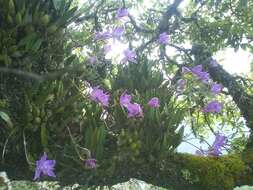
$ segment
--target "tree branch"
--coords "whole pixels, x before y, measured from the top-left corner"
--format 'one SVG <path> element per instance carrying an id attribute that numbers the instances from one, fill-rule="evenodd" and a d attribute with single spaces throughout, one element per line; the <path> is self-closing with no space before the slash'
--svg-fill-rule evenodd
<path id="1" fill-rule="evenodd" d="M 57 71 L 42 75 L 31 72 L 25 71 L 20 70 L 16 69 L 1 67 L 0 68 L 0 73 L 3 72 L 1 73 L 13 74 L 24 78 L 28 78 L 34 80 L 38 82 L 43 82 L 47 80 L 52 80 L 67 73 L 72 73 L 76 71 L 84 70 L 84 64 L 80 64 L 73 66 L 64 68 L 62 69 L 57 70 Z"/>

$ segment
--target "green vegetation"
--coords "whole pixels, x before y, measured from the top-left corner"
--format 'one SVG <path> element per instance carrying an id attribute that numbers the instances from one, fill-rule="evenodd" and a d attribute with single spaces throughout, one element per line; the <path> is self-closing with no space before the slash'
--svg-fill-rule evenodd
<path id="1" fill-rule="evenodd" d="M 12 179 L 33 179 L 37 159 L 46 151 L 50 160 L 57 160 L 55 171 L 58 180 L 63 183 L 79 182 L 88 186 L 95 185 L 112 185 L 135 177 L 155 185 L 175 189 L 204 190 L 229 190 L 239 185 L 253 185 L 253 135 L 247 138 L 244 128 L 253 129 L 253 98 L 252 74 L 248 76 L 234 76 L 225 71 L 219 64 L 215 67 L 209 66 L 214 54 L 227 47 L 240 48 L 253 52 L 252 42 L 253 36 L 252 16 L 253 2 L 245 0 L 226 1 L 191 1 L 185 8 L 180 7 L 181 0 L 151 2 L 152 8 L 145 8 L 145 1 L 89 1 L 80 6 L 79 1 L 67 0 L 0 0 L 0 148 L 1 158 L 0 168 L 7 171 Z M 229 137 L 228 156 L 210 156 L 211 144 L 206 157 L 177 153 L 178 146 L 187 140 L 186 127 L 193 136 L 203 142 L 217 131 L 234 132 Z M 115 55 L 122 45 L 114 45 L 118 40 L 135 53 L 134 60 L 129 60 L 123 64 L 121 59 Z M 111 31 L 118 27 L 123 27 L 125 35 L 112 39 L 93 39 L 100 32 Z M 199 74 L 208 74 L 208 84 L 191 73 L 182 74 L 182 67 L 192 68 L 197 65 L 203 65 L 203 70 Z M 102 106 L 100 100 L 91 98 L 91 91 L 98 87 L 110 96 L 108 106 Z M 203 108 L 215 98 L 223 104 L 222 112 L 215 114 L 203 112 Z M 125 7 L 130 11 L 128 21 L 116 19 L 117 10 L 121 7 Z M 140 105 L 142 114 L 133 117 L 129 116 L 129 105 Z M 210 88 L 213 83 L 223 84 L 223 91 L 215 97 Z M 125 105 L 120 104 L 120 97 L 124 92 L 132 96 L 131 104 Z M 97 160 L 96 169 L 87 169 L 86 160 L 92 158 Z M 162 44 L 157 40 L 162 33 L 168 34 L 170 42 Z M 111 51 L 111 59 L 103 49 L 109 42 L 116 47 Z M 159 106 L 153 108 L 148 102 L 154 97 L 159 98 Z M 167 47 L 175 49 L 176 53 L 171 53 Z M 183 87 L 179 85 L 180 80 L 185 80 Z M 89 59 L 96 56 L 94 63 Z M 190 49 L 185 44 L 193 44 Z"/>

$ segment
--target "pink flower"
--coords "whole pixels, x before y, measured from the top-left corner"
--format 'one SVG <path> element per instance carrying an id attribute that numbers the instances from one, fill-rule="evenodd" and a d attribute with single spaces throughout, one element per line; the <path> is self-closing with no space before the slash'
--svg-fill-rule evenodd
<path id="1" fill-rule="evenodd" d="M 85 167 L 89 169 L 93 169 L 96 168 L 96 164 L 97 160 L 92 158 L 88 159 L 86 159 L 85 163 Z"/>
<path id="2" fill-rule="evenodd" d="M 104 91 L 100 89 L 96 87 L 96 88 L 93 89 L 90 96 L 91 100 L 95 101 L 95 102 L 99 103 L 104 106 L 108 107 L 109 105 L 109 97 L 111 97 L 107 94 L 103 92 Z"/>
<path id="3" fill-rule="evenodd" d="M 157 97 L 153 97 L 148 103 L 149 106 L 153 108 L 156 108 L 160 106 L 159 101 L 159 99 Z"/>
<path id="4" fill-rule="evenodd" d="M 120 105 L 124 107 L 128 107 L 126 106 L 131 102 L 132 96 L 125 93 L 123 93 L 120 97 Z"/>
<path id="5" fill-rule="evenodd" d="M 126 107 L 128 111 L 128 116 L 129 118 L 134 117 L 144 117 L 143 114 L 143 113 L 142 109 L 140 105 L 136 103 L 128 103 Z"/>

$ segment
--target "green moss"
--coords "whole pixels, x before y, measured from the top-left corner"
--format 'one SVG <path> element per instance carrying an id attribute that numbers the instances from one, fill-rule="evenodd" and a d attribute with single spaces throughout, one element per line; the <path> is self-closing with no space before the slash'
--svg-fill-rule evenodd
<path id="1" fill-rule="evenodd" d="M 233 190 L 233 187 L 245 185 L 253 185 L 253 173 L 251 167 L 253 162 L 252 151 L 246 151 L 241 155 L 230 155 L 217 158 L 213 157 L 203 157 L 186 154 L 177 153 L 172 155 L 166 159 L 162 160 L 158 159 L 154 161 L 144 160 L 137 160 L 134 162 L 113 161 L 109 164 L 101 163 L 101 166 L 97 168 L 96 172 L 84 172 L 83 176 L 77 178 L 76 175 L 68 175 L 67 178 L 59 178 L 60 181 L 64 181 L 64 183 L 71 183 L 74 181 L 81 184 L 86 183 L 83 179 L 90 178 L 89 185 L 113 185 L 120 182 L 126 181 L 133 177 L 151 184 L 176 190 Z M 113 167 L 111 169 L 107 166 Z"/>
<path id="2" fill-rule="evenodd" d="M 191 184 L 197 188 L 194 189 L 217 190 L 226 190 L 233 189 L 234 186 L 240 182 L 241 177 L 246 173 L 247 167 L 244 163 L 239 156 L 225 156 L 217 158 L 213 157 L 203 157 L 186 154 L 177 154 L 173 159 L 175 163 L 179 168 L 178 170 L 182 172 L 183 171 L 187 171 L 187 179 L 184 174 L 181 177 L 188 181 L 189 185 Z M 185 174 L 185 172 L 182 173 Z"/>
<path id="3" fill-rule="evenodd" d="M 245 163 L 249 165 L 253 165 L 253 148 L 251 149 L 245 150 L 242 154 L 242 159 Z"/>
<path id="4" fill-rule="evenodd" d="M 253 149 L 248 149 L 243 152 L 241 158 L 242 156 L 242 160 L 247 166 L 247 175 L 244 176 L 241 181 L 242 181 L 242 185 L 243 184 L 253 185 L 253 179 L 252 181 L 253 177 Z"/>
<path id="5" fill-rule="evenodd" d="M 242 187 L 237 187 L 233 189 L 235 190 L 253 190 L 253 187 L 251 186 L 240 186 Z"/>

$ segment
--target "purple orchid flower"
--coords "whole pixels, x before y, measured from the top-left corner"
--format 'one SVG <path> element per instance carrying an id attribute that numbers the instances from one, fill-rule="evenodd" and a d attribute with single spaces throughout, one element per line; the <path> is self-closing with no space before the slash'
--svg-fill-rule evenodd
<path id="1" fill-rule="evenodd" d="M 102 39 L 102 33 L 100 32 L 96 32 L 94 36 L 95 41 L 96 40 L 98 40 Z"/>
<path id="2" fill-rule="evenodd" d="M 213 67 L 217 67 L 218 65 L 218 64 L 216 60 L 212 58 L 210 62 L 210 66 Z"/>
<path id="3" fill-rule="evenodd" d="M 221 111 L 223 107 L 223 105 L 219 102 L 215 100 L 210 102 L 203 108 L 203 112 L 208 113 L 208 112 L 211 113 L 217 113 L 221 112 Z"/>
<path id="4" fill-rule="evenodd" d="M 34 179 L 32 180 L 36 180 L 38 179 L 42 176 L 45 176 L 56 177 L 54 171 L 54 169 L 56 162 L 55 160 L 47 160 L 47 155 L 45 152 L 42 157 L 41 156 L 40 160 L 36 161 L 36 166 Z"/>
<path id="5" fill-rule="evenodd" d="M 115 39 L 120 40 L 124 33 L 124 28 L 122 27 L 117 27 L 113 29 L 112 33 L 112 37 Z"/>
<path id="6" fill-rule="evenodd" d="M 98 61 L 96 56 L 93 56 L 89 57 L 89 63 L 94 64 L 98 62 L 96 61 Z"/>
<path id="7" fill-rule="evenodd" d="M 108 44 L 106 44 L 103 46 L 103 50 L 105 54 L 107 54 L 112 50 L 112 46 Z"/>
<path id="8" fill-rule="evenodd" d="M 85 162 L 85 167 L 89 169 L 93 169 L 97 167 L 96 163 L 97 161 L 97 160 L 93 158 L 88 158 L 90 159 L 86 159 Z"/>
<path id="9" fill-rule="evenodd" d="M 212 145 L 209 149 L 210 150 L 203 150 L 200 146 L 200 149 L 198 150 L 196 150 L 196 154 L 200 156 L 206 156 L 204 155 L 211 156 L 220 156 L 222 153 L 222 148 L 225 148 L 227 145 L 228 138 L 226 136 L 219 133 L 216 133 L 215 135 L 215 139 Z"/>
<path id="10" fill-rule="evenodd" d="M 164 45 L 168 44 L 169 40 L 169 35 L 165 32 L 159 35 L 158 43 L 159 42 L 161 44 L 166 44 Z"/>
<path id="11" fill-rule="evenodd" d="M 128 14 L 129 14 L 127 9 L 125 8 L 119 8 L 117 11 L 116 18 L 119 19 L 123 18 L 124 17 L 128 16 Z"/>
<path id="12" fill-rule="evenodd" d="M 219 134 L 221 133 L 216 133 L 215 137 L 215 141 L 213 143 L 211 148 L 208 152 L 208 155 L 217 156 L 221 155 L 222 154 L 221 149 L 225 147 L 227 144 L 227 137 L 223 135 Z"/>
<path id="13" fill-rule="evenodd" d="M 190 68 L 183 66 L 182 69 L 181 73 L 182 71 L 182 74 L 185 74 L 191 72 Z"/>
<path id="14" fill-rule="evenodd" d="M 199 149 L 195 151 L 195 154 L 199 156 L 204 156 L 205 154 L 205 152 L 202 148 L 201 146 Z"/>
<path id="15" fill-rule="evenodd" d="M 93 89 L 90 96 L 91 100 L 95 101 L 95 102 L 99 103 L 103 106 L 108 107 L 109 105 L 109 97 L 111 97 L 107 94 L 103 92 L 104 91 L 100 89 L 96 87 L 96 88 Z"/>
<path id="16" fill-rule="evenodd" d="M 196 76 L 201 80 L 204 82 L 208 82 L 209 78 L 210 80 L 209 73 L 204 71 L 203 72 L 203 68 L 202 65 L 199 65 L 195 66 L 191 68 L 183 66 L 182 69 L 182 74 L 185 74 L 190 72 L 194 74 Z"/>
<path id="17" fill-rule="evenodd" d="M 123 64 L 124 63 L 128 61 L 136 63 L 136 56 L 137 56 L 135 52 L 129 49 L 125 49 L 127 50 L 124 50 L 123 55 L 124 53 L 124 58 L 122 60 Z"/>
<path id="18" fill-rule="evenodd" d="M 95 40 L 106 40 L 111 38 L 112 36 L 110 32 L 108 31 L 104 31 L 106 32 L 96 32 L 95 34 L 95 38 L 94 36 Z"/>
<path id="19" fill-rule="evenodd" d="M 177 81 L 177 85 L 180 90 L 184 89 L 186 85 L 186 80 L 182 79 L 180 79 Z"/>
<path id="20" fill-rule="evenodd" d="M 148 103 L 149 106 L 153 108 L 156 108 L 160 106 L 159 101 L 159 99 L 157 97 L 153 97 Z"/>
<path id="21" fill-rule="evenodd" d="M 143 117 L 143 113 L 142 109 L 140 105 L 136 103 L 128 103 L 126 107 L 128 111 L 128 118 L 137 117 Z"/>
<path id="22" fill-rule="evenodd" d="M 210 77 L 208 72 L 202 71 L 203 69 L 202 65 L 198 65 L 196 66 L 192 68 L 191 67 L 191 72 L 197 76 L 201 81 L 202 79 L 202 82 L 209 82 L 207 81 L 211 78 Z"/>
<path id="23" fill-rule="evenodd" d="M 222 89 L 222 85 L 214 83 L 215 84 L 212 84 L 211 88 L 211 92 L 216 95 L 220 93 Z"/>
<path id="24" fill-rule="evenodd" d="M 191 68 L 191 72 L 197 75 L 202 72 L 203 66 L 202 65 L 199 65 L 195 66 Z"/>
<path id="25" fill-rule="evenodd" d="M 205 83 L 209 83 L 208 82 L 210 78 L 210 76 L 208 72 L 201 72 L 198 76 L 201 81 Z"/>
<path id="26" fill-rule="evenodd" d="M 120 105 L 124 107 L 128 107 L 126 106 L 131 102 L 132 96 L 127 94 L 124 92 L 120 97 Z"/>

